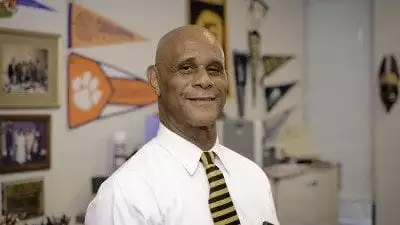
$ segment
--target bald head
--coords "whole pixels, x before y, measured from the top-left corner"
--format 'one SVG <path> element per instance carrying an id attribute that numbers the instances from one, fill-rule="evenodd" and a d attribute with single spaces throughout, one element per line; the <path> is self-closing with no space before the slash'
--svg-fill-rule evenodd
<path id="1" fill-rule="evenodd" d="M 222 110 L 225 103 L 228 87 L 228 80 L 226 75 L 224 54 L 221 46 L 213 34 L 204 27 L 193 25 L 176 28 L 164 35 L 159 42 L 156 54 L 156 65 L 152 65 L 148 67 L 147 76 L 158 97 L 158 101 L 160 120 L 170 128 L 176 126 L 184 127 L 191 126 L 197 127 L 212 126 Z"/>
<path id="2" fill-rule="evenodd" d="M 223 55 L 223 50 L 220 44 L 212 33 L 202 26 L 196 25 L 188 25 L 186 26 L 179 27 L 170 31 L 163 36 L 160 40 L 157 47 L 156 56 L 156 64 L 161 64 L 165 63 L 164 59 L 170 57 L 171 53 L 173 52 L 182 45 L 182 43 L 189 41 L 196 42 L 203 42 L 209 44 L 214 45 L 219 48 Z"/>

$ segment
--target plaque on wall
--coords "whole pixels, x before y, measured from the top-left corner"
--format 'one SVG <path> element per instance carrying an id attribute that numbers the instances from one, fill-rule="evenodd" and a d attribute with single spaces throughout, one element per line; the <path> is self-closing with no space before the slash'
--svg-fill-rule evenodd
<path id="1" fill-rule="evenodd" d="M 43 178 L 34 178 L 36 179 L 17 180 L 19 181 L 4 182 L 2 185 L 2 202 L 3 208 L 2 212 L 4 216 L 11 213 L 15 213 L 19 214 L 19 218 L 23 220 L 43 216 L 44 214 L 44 195 L 43 191 L 44 187 L 44 182 Z"/>

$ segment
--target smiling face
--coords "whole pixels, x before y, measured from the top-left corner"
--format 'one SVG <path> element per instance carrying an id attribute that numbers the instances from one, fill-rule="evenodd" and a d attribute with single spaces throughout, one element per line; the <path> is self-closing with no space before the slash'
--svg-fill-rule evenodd
<path id="1" fill-rule="evenodd" d="M 228 81 L 224 66 L 224 55 L 221 47 L 213 35 L 209 32 L 202 28 L 189 28 L 178 33 L 177 38 L 172 37 L 168 43 L 165 54 L 159 57 L 154 70 L 157 76 L 149 76 L 151 81 L 151 77 L 157 77 L 158 79 L 151 82 L 159 96 L 159 105 L 166 112 L 167 116 L 180 123 L 188 123 L 193 126 L 199 127 L 213 125 L 220 114 L 225 104 L 228 87 Z"/>

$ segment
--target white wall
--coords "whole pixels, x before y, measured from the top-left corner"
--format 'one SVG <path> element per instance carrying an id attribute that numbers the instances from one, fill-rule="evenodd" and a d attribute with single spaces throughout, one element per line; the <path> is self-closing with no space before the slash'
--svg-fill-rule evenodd
<path id="1" fill-rule="evenodd" d="M 364 0 L 310 0 L 307 7 L 307 20 L 308 72 L 306 89 L 307 109 L 307 118 L 311 125 L 318 149 L 322 157 L 331 161 L 340 162 L 342 166 L 342 188 L 341 192 L 342 206 L 342 217 L 353 219 L 357 217 L 363 218 L 369 215 L 368 208 L 371 201 L 372 174 L 371 157 L 373 144 L 372 140 L 371 81 L 370 63 L 371 59 L 371 2 Z"/>
<path id="2" fill-rule="evenodd" d="M 399 136 L 400 132 L 400 106 L 398 102 L 394 105 L 390 113 L 386 113 L 382 104 L 379 98 L 379 87 L 377 75 L 382 55 L 393 53 L 400 60 L 400 28 L 398 24 L 400 17 L 399 13 L 400 7 L 400 2 L 392 0 L 374 0 L 374 61 L 373 65 L 375 89 L 373 94 L 375 118 L 375 172 L 376 212 L 377 225 L 395 225 L 399 224 L 400 203 L 400 178 L 399 173 L 400 169 L 400 165 L 399 161 L 400 157 L 400 140 Z"/>
<path id="3" fill-rule="evenodd" d="M 6 27 L 56 33 L 61 34 L 63 38 L 63 46 L 61 54 L 62 65 L 60 74 L 61 108 L 57 110 L 29 110 L 22 113 L 50 113 L 53 119 L 52 132 L 52 159 L 51 169 L 47 171 L 1 176 L 1 181 L 38 176 L 45 176 L 45 209 L 47 214 L 56 214 L 64 212 L 73 215 L 85 209 L 91 197 L 90 192 L 90 178 L 95 175 L 104 175 L 110 172 L 110 155 L 107 148 L 109 138 L 112 133 L 119 130 L 126 130 L 129 136 L 129 146 L 133 147 L 133 143 L 140 143 L 144 138 L 144 117 L 155 110 L 154 106 L 139 111 L 108 119 L 84 126 L 75 130 L 68 130 L 67 126 L 66 87 L 66 62 L 68 51 L 65 47 L 66 43 L 67 21 L 67 1 L 61 0 L 47 0 L 47 4 L 57 9 L 57 13 L 46 12 L 23 8 L 11 19 L 0 19 L 0 27 Z M 81 49 L 77 52 L 128 70 L 136 74 L 145 76 L 146 67 L 154 61 L 156 43 L 162 34 L 175 27 L 187 24 L 187 12 L 186 1 L 182 0 L 124 0 L 112 1 L 114 7 L 110 7 L 110 0 L 99 0 L 93 1 L 83 0 L 78 2 L 92 10 L 100 13 L 117 22 L 121 25 L 150 39 L 149 42 L 125 45 L 117 45 L 87 49 Z M 302 43 L 303 8 L 302 1 L 284 0 L 267 0 L 271 8 L 267 21 L 263 26 L 261 32 L 263 39 L 263 53 L 283 53 L 294 54 L 297 59 L 287 67 L 287 72 L 301 77 L 303 54 Z M 229 0 L 228 8 L 229 40 L 229 45 L 231 49 L 247 50 L 246 17 L 246 0 Z M 231 99 L 227 106 L 227 114 L 232 116 L 236 115 L 235 99 Z M 256 111 L 252 111 L 248 114 L 263 116 L 263 106 Z M 14 110 L 8 111 L 2 109 L 1 114 L 23 112 Z"/>

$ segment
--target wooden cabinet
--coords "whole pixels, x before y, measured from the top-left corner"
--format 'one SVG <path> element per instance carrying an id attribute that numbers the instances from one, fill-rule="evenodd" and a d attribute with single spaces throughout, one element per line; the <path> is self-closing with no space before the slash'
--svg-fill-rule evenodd
<path id="1" fill-rule="evenodd" d="M 339 191 L 339 168 L 335 166 L 324 166 L 324 167 L 309 165 L 299 165 L 294 164 L 290 165 L 276 165 L 282 168 L 274 168 L 275 172 L 270 169 L 267 173 L 271 181 L 271 185 L 274 197 L 277 212 L 281 225 L 338 225 Z M 285 170 L 279 174 L 279 170 Z"/>

